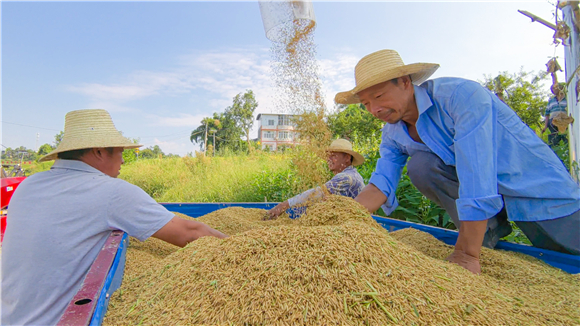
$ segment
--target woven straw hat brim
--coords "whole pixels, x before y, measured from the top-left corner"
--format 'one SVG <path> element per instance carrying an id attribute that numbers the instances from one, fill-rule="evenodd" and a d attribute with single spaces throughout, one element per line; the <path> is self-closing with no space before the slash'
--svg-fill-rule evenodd
<path id="1" fill-rule="evenodd" d="M 143 145 L 133 143 L 125 137 L 116 129 L 108 112 L 104 110 L 79 110 L 70 112 L 66 115 L 65 122 L 65 129 L 63 138 L 55 150 L 39 159 L 39 162 L 48 161 L 57 159 L 57 155 L 63 152 L 82 149 L 93 148 L 122 147 L 120 148 L 137 148 Z"/>
<path id="2" fill-rule="evenodd" d="M 352 90 L 338 93 L 335 97 L 335 102 L 341 104 L 356 104 L 361 102 L 357 94 L 359 92 L 375 85 L 403 76 L 410 75 L 414 85 L 419 85 L 425 81 L 439 68 L 439 64 L 423 63 L 416 63 L 397 67 L 376 75 L 367 77 L 355 86 Z"/>
<path id="3" fill-rule="evenodd" d="M 419 85 L 429 78 L 439 67 L 439 64 L 427 63 L 416 63 L 405 65 L 397 52 L 393 50 L 386 49 L 377 51 L 363 57 L 357 64 L 355 68 L 355 88 L 349 91 L 343 92 L 339 92 L 335 97 L 335 102 L 341 104 L 352 104 L 361 103 L 357 93 L 368 88 L 387 81 L 403 76 L 410 75 L 413 84 Z"/>
<path id="4" fill-rule="evenodd" d="M 59 153 L 74 150 L 92 148 L 100 148 L 117 147 L 121 147 L 125 149 L 139 148 L 144 145 L 136 144 L 132 143 L 128 141 L 124 142 L 118 141 L 120 142 L 108 142 L 101 145 L 94 143 L 84 145 L 80 144 L 69 145 L 67 144 L 63 144 L 64 140 L 62 141 L 56 149 L 39 159 L 39 162 L 49 161 L 57 159 Z"/>

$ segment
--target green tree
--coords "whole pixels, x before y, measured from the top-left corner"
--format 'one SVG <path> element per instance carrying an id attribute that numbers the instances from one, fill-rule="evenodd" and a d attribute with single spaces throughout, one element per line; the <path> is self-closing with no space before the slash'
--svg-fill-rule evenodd
<path id="1" fill-rule="evenodd" d="M 137 160 L 138 150 L 137 148 L 133 148 L 131 149 L 127 148 L 126 150 L 125 148 L 122 154 L 125 164 L 128 164 L 133 162 Z M 137 138 L 133 139 L 129 138 L 129 140 L 135 144 L 139 144 L 139 139 Z"/>
<path id="2" fill-rule="evenodd" d="M 150 148 L 146 148 L 142 150 L 140 150 L 139 154 L 139 158 L 142 159 L 150 159 L 155 158 L 155 156 L 153 152 Z"/>
<path id="3" fill-rule="evenodd" d="M 214 113 L 213 118 L 207 117 L 202 120 L 200 126 L 193 130 L 190 136 L 190 141 L 193 143 L 197 143 L 201 145 L 201 149 L 205 151 L 206 146 L 205 142 L 207 137 L 208 142 L 213 143 L 209 138 L 212 133 L 211 130 L 217 130 L 221 129 L 222 125 L 220 120 L 220 116 L 218 113 Z"/>
<path id="4" fill-rule="evenodd" d="M 237 128 L 241 129 L 246 137 L 246 141 L 247 147 L 249 151 L 251 150 L 250 137 L 250 132 L 254 122 L 254 112 L 258 105 L 252 90 L 246 90 L 246 92 L 237 94 L 234 98 L 232 106 L 226 110 L 226 114 L 230 114 L 235 122 Z"/>
<path id="5" fill-rule="evenodd" d="M 213 113 L 213 117 L 207 117 L 202 120 L 202 124 L 192 131 L 190 137 L 190 141 L 201 145 L 202 150 L 205 149 L 205 144 L 206 122 L 208 122 L 207 127 L 207 139 L 208 145 L 213 145 L 213 139 L 215 134 L 215 151 L 223 151 L 227 149 L 231 150 L 233 152 L 245 151 L 249 148 L 247 142 L 242 142 L 242 137 L 247 134 L 242 127 L 237 110 L 232 110 L 232 107 L 227 107 L 224 113 Z M 252 115 L 251 123 L 253 123 L 253 117 Z M 215 133 L 211 131 L 215 129 Z"/>
<path id="6" fill-rule="evenodd" d="M 158 145 L 156 145 L 150 148 L 152 149 L 154 155 L 157 157 L 161 156 L 162 157 L 166 156 L 165 155 L 165 154 L 160 148 Z"/>
<path id="7" fill-rule="evenodd" d="M 221 151 L 227 148 L 234 152 L 238 152 L 245 149 L 245 143 L 241 139 L 244 133 L 242 129 L 237 123 L 236 118 L 231 111 L 227 108 L 225 112 L 220 115 L 220 119 L 221 128 L 216 133 L 216 151 Z"/>
<path id="8" fill-rule="evenodd" d="M 140 151 L 139 153 L 139 157 L 145 159 L 150 159 L 154 158 L 165 157 L 165 155 L 158 145 L 154 145 L 156 146 L 151 146 L 147 148 Z"/>
<path id="9" fill-rule="evenodd" d="M 537 127 L 542 128 L 542 116 L 547 104 L 546 100 L 548 93 L 542 89 L 540 82 L 546 78 L 547 74 L 543 72 L 535 74 L 531 72 L 526 72 L 522 71 L 512 74 L 504 71 L 495 77 L 485 76 L 485 81 L 480 83 L 496 94 L 501 99 L 511 108 L 513 109 L 523 122 L 532 128 Z"/>
<path id="10" fill-rule="evenodd" d="M 53 150 L 53 148 L 50 144 L 46 143 L 39 147 L 37 154 L 41 156 L 45 155 L 49 153 Z"/>
<path id="11" fill-rule="evenodd" d="M 36 160 L 38 156 L 37 152 L 31 149 L 27 149 L 25 146 L 20 146 L 20 147 L 13 149 L 9 147 L 2 151 L 2 159 L 5 159 L 13 161 L 32 161 Z"/>
<path id="12" fill-rule="evenodd" d="M 64 136 L 64 132 L 62 131 L 59 132 L 59 133 L 55 135 L 54 148 L 58 147 L 58 146 L 62 140 Z"/>
<path id="13" fill-rule="evenodd" d="M 366 109 L 362 104 L 351 104 L 349 105 L 339 105 L 337 112 L 329 115 L 327 120 L 329 128 L 331 131 L 334 137 L 343 138 L 352 140 L 356 137 L 364 139 L 376 134 L 379 134 L 384 124 L 382 121 L 376 118 L 370 113 Z"/>
<path id="14" fill-rule="evenodd" d="M 5 148 L 2 152 L 2 154 L 1 158 L 4 159 L 11 159 L 13 157 L 14 153 L 13 149 L 9 147 L 5 147 Z"/>

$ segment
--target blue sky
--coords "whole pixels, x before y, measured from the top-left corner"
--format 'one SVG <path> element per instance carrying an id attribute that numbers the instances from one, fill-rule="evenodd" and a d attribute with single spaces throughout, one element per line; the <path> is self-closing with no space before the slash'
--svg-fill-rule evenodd
<path id="1" fill-rule="evenodd" d="M 30 148 L 53 142 L 55 134 L 64 129 L 64 117 L 67 112 L 78 109 L 101 108 L 109 111 L 117 128 L 127 137 L 136 138 L 145 146 L 159 145 L 165 153 L 184 155 L 199 148 L 189 142 L 190 131 L 199 125 L 202 118 L 225 110 L 236 94 L 252 88 L 259 103 L 256 114 L 273 112 L 274 89 L 270 72 L 270 41 L 266 38 L 258 2 L 10 2 L 1 3 L 2 61 L 2 144 L 7 147 L 23 146 Z M 524 9 L 553 22 L 554 4 L 547 1 L 497 2 L 339 2 L 313 1 L 317 24 L 315 34 L 320 75 L 328 108 L 333 109 L 332 99 L 337 92 L 354 87 L 354 65 L 365 55 L 381 49 L 396 49 L 405 63 L 424 62 L 440 63 L 441 67 L 433 77 L 452 76 L 480 80 L 503 71 L 544 71 L 546 62 L 555 54 L 564 67 L 563 47 L 552 45 L 552 31 L 517 12 Z M 257 124 L 251 136 L 257 136 Z"/>

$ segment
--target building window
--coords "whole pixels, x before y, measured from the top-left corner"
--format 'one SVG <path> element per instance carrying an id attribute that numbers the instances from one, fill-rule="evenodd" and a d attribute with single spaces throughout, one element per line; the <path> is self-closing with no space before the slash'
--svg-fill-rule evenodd
<path id="1" fill-rule="evenodd" d="M 263 134 L 263 138 L 266 138 L 273 139 L 274 137 L 275 136 L 273 131 L 264 131 Z"/>
<path id="2" fill-rule="evenodd" d="M 290 126 L 290 117 L 286 115 L 279 115 L 278 118 L 278 125 L 283 126 Z"/>
<path id="3" fill-rule="evenodd" d="M 268 125 L 271 126 L 273 126 L 275 122 L 274 120 L 269 119 L 268 121 Z"/>
<path id="4" fill-rule="evenodd" d="M 282 131 L 278 132 L 278 139 L 281 140 L 285 140 L 290 138 L 289 132 L 287 131 Z"/>

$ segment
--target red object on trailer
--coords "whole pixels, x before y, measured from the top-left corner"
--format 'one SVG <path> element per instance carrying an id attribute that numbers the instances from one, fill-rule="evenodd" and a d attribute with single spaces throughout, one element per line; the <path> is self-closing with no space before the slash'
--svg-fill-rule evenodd
<path id="1" fill-rule="evenodd" d="M 14 192 L 19 185 L 26 177 L 9 177 L 7 178 L 1 178 L 0 191 L 0 207 L 3 211 L 7 207 Z M 3 239 L 4 233 L 6 228 L 7 218 L 6 214 L 1 214 L 0 235 L 0 243 Z"/>
<path id="2" fill-rule="evenodd" d="M 26 177 L 10 177 L 1 179 L 0 197 L 0 208 L 5 209 L 8 205 L 10 200 L 14 192 L 18 186 Z"/>

